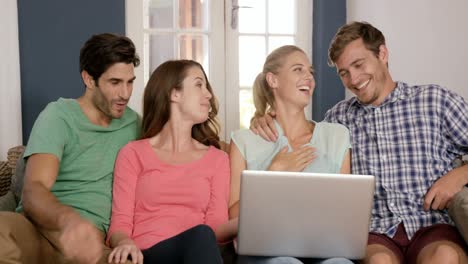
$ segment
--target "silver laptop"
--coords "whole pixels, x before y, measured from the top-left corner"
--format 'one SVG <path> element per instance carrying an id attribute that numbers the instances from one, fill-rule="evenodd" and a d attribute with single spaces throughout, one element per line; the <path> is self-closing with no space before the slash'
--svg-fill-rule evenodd
<path id="1" fill-rule="evenodd" d="M 364 257 L 367 244 L 369 226 L 374 190 L 374 176 L 364 175 L 333 174 L 294 172 L 250 171 L 244 170 L 241 177 L 240 208 L 237 252 L 241 255 L 268 256 L 286 256 L 320 258 L 337 257 L 343 257 L 353 259 L 360 259 Z"/>

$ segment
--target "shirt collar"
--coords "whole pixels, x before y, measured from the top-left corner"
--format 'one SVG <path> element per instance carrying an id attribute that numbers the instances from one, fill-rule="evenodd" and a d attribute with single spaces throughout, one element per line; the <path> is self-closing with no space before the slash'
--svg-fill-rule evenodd
<path id="1" fill-rule="evenodd" d="M 378 108 L 405 98 L 406 96 L 405 90 L 408 86 L 407 84 L 403 82 L 398 81 L 397 80 L 395 89 L 385 98 L 381 105 L 377 106 L 378 107 L 371 105 L 365 105 L 360 102 L 357 98 L 358 97 L 353 97 L 351 102 L 351 106 L 359 107 L 360 108 L 369 109 Z"/>

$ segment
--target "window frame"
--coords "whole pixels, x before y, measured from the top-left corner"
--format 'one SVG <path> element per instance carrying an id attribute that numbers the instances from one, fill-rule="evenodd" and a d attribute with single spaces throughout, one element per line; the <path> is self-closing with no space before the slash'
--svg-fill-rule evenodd
<path id="1" fill-rule="evenodd" d="M 204 0 L 209 2 L 209 15 L 208 30 L 199 32 L 208 34 L 209 40 L 209 68 L 208 77 L 219 103 L 218 117 L 221 127 L 220 139 L 229 142 L 231 132 L 240 129 L 239 82 L 238 31 L 231 28 L 232 8 L 236 0 Z M 161 32 L 165 30 L 146 30 L 143 18 L 147 16 L 148 8 L 144 6 L 149 0 L 125 0 L 126 34 L 135 44 L 141 63 L 135 70 L 136 77 L 133 87 L 133 93 L 128 105 L 141 115 L 143 108 L 142 102 L 145 85 L 150 75 L 148 50 L 144 50 L 149 41 L 145 34 L 152 31 Z M 305 50 L 311 60 L 312 42 L 312 26 L 313 2 L 308 0 L 297 0 L 297 30 L 294 44 Z M 306 111 L 306 116 L 310 119 L 312 115 L 312 97 Z M 178 0 L 174 0 L 174 8 L 178 8 Z M 181 29 L 179 33 L 185 33 Z"/>

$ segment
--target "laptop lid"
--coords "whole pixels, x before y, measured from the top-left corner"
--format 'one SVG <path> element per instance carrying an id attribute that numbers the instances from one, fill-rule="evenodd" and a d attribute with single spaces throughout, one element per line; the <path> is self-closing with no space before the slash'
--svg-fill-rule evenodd
<path id="1" fill-rule="evenodd" d="M 360 259 L 364 257 L 367 244 L 371 209 L 374 191 L 374 176 L 366 175 L 333 174 L 294 172 L 250 171 L 245 169 L 241 176 L 240 209 L 239 219 L 238 246 L 237 250 L 240 255 L 312 257 L 316 258 L 343 257 L 353 259 Z"/>

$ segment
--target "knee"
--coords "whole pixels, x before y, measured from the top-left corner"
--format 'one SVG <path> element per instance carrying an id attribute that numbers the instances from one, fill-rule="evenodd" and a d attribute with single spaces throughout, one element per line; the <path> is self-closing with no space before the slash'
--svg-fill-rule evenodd
<path id="1" fill-rule="evenodd" d="M 375 264 L 390 264 L 394 263 L 393 260 L 392 256 L 384 252 L 378 252 L 368 257 L 366 262 L 364 263 Z"/>
<path id="2" fill-rule="evenodd" d="M 303 262 L 296 258 L 292 257 L 265 257 L 247 256 L 239 255 L 238 258 L 237 264 L 303 264 Z"/>
<path id="3" fill-rule="evenodd" d="M 460 259 L 459 255 L 456 249 L 451 246 L 443 244 L 441 245 L 437 245 L 429 255 L 428 260 L 421 262 L 424 263 L 444 263 L 449 264 L 454 263 L 459 263 L 459 259 Z"/>
<path id="4" fill-rule="evenodd" d="M 345 258 L 330 258 L 332 259 L 328 259 L 322 262 L 319 263 L 323 264 L 352 264 L 354 263 L 350 260 Z"/>
<path id="5" fill-rule="evenodd" d="M 24 218 L 24 216 L 18 213 L 6 211 L 1 211 L 0 214 L 0 223 L 4 223 L 13 222 L 20 220 L 22 218 Z"/>
<path id="6" fill-rule="evenodd" d="M 25 222 L 25 217 L 22 215 L 17 213 L 11 212 L 0 212 L 0 236 L 4 239 L 6 235 L 11 233 L 15 231 L 15 230 L 19 228 L 19 224 Z"/>
<path id="7" fill-rule="evenodd" d="M 196 232 L 202 234 L 214 234 L 214 232 L 211 227 L 207 226 L 209 225 L 202 224 L 200 224 L 194 227 L 193 228 L 194 232 Z"/>
<path id="8" fill-rule="evenodd" d="M 191 233 L 196 237 L 202 239 L 213 239 L 215 242 L 216 240 L 215 234 L 214 232 L 211 227 L 210 227 L 207 225 L 201 224 L 196 226 L 191 229 Z"/>

